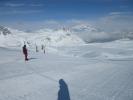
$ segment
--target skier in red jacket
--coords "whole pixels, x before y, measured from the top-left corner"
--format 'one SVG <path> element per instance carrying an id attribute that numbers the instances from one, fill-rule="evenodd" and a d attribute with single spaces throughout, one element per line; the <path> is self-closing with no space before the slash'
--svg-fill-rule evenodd
<path id="1" fill-rule="evenodd" d="M 28 52 L 25 44 L 23 47 L 23 53 L 25 57 L 25 61 L 28 61 L 28 57 L 27 59 L 28 55 Z"/>

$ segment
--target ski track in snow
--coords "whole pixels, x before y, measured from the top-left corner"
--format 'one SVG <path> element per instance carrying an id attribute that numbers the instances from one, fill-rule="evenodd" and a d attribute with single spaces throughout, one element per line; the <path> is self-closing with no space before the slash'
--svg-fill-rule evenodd
<path id="1" fill-rule="evenodd" d="M 3 64 L 8 64 L 13 63 L 17 61 L 17 62 L 22 60 L 18 58 L 15 59 L 5 60 L 0 61 L 1 66 Z"/>

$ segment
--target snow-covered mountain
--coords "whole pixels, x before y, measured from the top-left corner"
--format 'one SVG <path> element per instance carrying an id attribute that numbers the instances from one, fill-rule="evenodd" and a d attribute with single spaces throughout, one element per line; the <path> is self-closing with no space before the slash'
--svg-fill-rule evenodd
<path id="1" fill-rule="evenodd" d="M 77 45 L 84 44 L 84 41 L 80 38 L 77 36 L 73 34 L 72 35 L 70 31 L 67 31 L 63 29 L 58 29 L 56 30 L 52 29 L 54 30 L 50 29 L 42 29 L 40 30 L 35 32 L 34 35 L 36 32 L 36 36 L 35 34 L 34 36 L 29 38 L 29 41 L 31 41 L 31 43 L 42 44 L 54 46 L 64 46 L 64 45 L 68 46 Z M 37 41 L 34 41 L 35 40 Z"/>
<path id="2" fill-rule="evenodd" d="M 0 35 L 0 46 L 9 47 L 15 47 L 13 46 L 19 47 L 23 45 L 24 43 L 31 47 L 34 47 L 36 45 L 41 46 L 39 45 L 56 46 L 61 46 L 65 45 L 68 46 L 77 45 L 84 44 L 84 41 L 77 36 L 73 34 L 69 33 L 71 32 L 66 32 L 66 31 L 62 29 L 58 30 L 50 29 L 41 29 L 37 31 L 30 33 L 24 32 L 17 30 L 9 28 L 7 29 L 13 34 L 5 35 Z"/>
<path id="3" fill-rule="evenodd" d="M 41 29 L 33 32 L 25 32 L 14 29 L 8 28 L 4 28 L 6 27 L 1 26 L 0 31 L 0 46 L 9 47 L 21 47 L 25 42 L 28 46 L 33 47 L 36 45 L 41 46 L 41 45 L 54 46 L 70 46 L 81 45 L 94 42 L 98 43 L 99 42 L 107 42 L 122 39 L 124 38 L 133 39 L 133 32 L 114 32 L 110 33 L 108 32 L 104 32 L 104 31 L 94 27 L 92 25 L 88 24 L 77 24 L 70 27 L 65 27 L 56 29 L 44 28 Z"/>
<path id="4" fill-rule="evenodd" d="M 0 37 L 0 46 L 3 47 L 20 47 L 21 46 L 25 36 L 27 35 L 23 33 L 25 32 L 22 32 L 14 29 L 8 28 L 4 28 L 6 27 L 1 26 L 1 30 L 0 28 L 1 32 Z"/>

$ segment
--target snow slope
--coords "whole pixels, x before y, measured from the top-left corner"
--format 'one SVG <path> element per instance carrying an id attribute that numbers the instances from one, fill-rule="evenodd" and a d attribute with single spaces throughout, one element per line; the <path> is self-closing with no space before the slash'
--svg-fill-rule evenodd
<path id="1" fill-rule="evenodd" d="M 133 66 L 132 68 L 133 62 L 133 41 L 127 40 L 118 41 L 107 43 L 95 43 L 88 45 L 73 47 L 64 48 L 62 52 L 61 48 L 56 48 L 59 50 L 55 52 L 49 52 L 48 53 L 46 49 L 46 54 L 40 53 L 42 52 L 36 53 L 30 50 L 29 53 L 30 61 L 26 62 L 24 61 L 22 53 L 20 50 L 12 49 L 0 48 L 0 56 L 1 54 L 0 61 L 0 100 L 60 100 L 56 98 L 62 98 L 62 100 L 66 100 L 62 96 L 63 94 L 67 94 L 65 98 L 71 98 L 71 100 L 133 100 Z M 62 86 L 59 86 L 59 80 L 62 79 L 66 82 L 65 83 L 61 82 Z M 93 52 L 86 54 L 86 51 Z M 103 57 L 103 53 L 107 55 Z M 82 53 L 79 56 L 78 53 Z"/>
<path id="2" fill-rule="evenodd" d="M 87 59 L 100 59 L 98 58 L 105 59 L 111 59 L 109 60 L 113 59 L 111 60 L 117 59 L 115 60 L 120 59 L 118 60 L 123 59 L 129 59 L 133 58 L 133 41 L 128 39 L 121 39 L 123 40 L 118 40 L 110 42 L 100 43 L 93 43 L 80 46 L 74 46 L 69 48 L 64 46 L 65 47 L 59 47 L 57 48 L 59 52 L 63 53 L 62 54 L 71 56 L 76 57 L 83 57 L 83 58 L 85 57 Z"/>
<path id="3" fill-rule="evenodd" d="M 32 33 L 28 33 L 12 29 L 8 29 L 12 32 L 9 34 L 4 35 L 2 30 L 0 36 L 0 95 L 0 100 L 60 100 L 64 100 L 67 98 L 73 100 L 133 100 L 133 67 L 133 47 L 132 32 L 130 36 L 128 35 L 123 37 L 123 35 L 119 35 L 115 33 L 111 34 L 106 33 L 91 27 L 87 25 L 76 25 L 67 30 L 66 28 L 54 30 L 56 29 L 42 29 L 38 31 Z M 25 42 L 27 44 L 29 56 L 29 61 L 25 63 L 21 48 Z M 36 45 L 40 47 L 42 44 L 46 46 L 46 54 L 39 51 L 37 54 L 34 49 Z M 116 40 L 111 42 L 104 42 L 107 40 Z M 95 42 L 90 44 L 86 44 L 86 42 Z M 85 34 L 83 35 L 79 33 Z M 126 37 L 129 36 L 130 38 Z"/>

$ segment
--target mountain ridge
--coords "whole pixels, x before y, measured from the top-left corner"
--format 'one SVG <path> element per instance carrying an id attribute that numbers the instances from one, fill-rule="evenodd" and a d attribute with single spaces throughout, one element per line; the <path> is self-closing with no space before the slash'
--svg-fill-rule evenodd
<path id="1" fill-rule="evenodd" d="M 44 28 L 37 30 L 33 32 L 27 32 L 16 30 L 18 29 L 7 28 L 3 26 L 1 26 L 0 30 L 0 34 L 3 34 L 1 35 L 0 36 L 0 46 L 16 46 L 16 47 L 24 45 L 25 43 L 29 46 L 33 47 L 33 46 L 37 45 L 42 46 L 40 45 L 55 46 L 70 46 L 81 45 L 91 43 L 95 43 L 108 42 L 112 41 L 126 38 L 131 39 L 133 39 L 133 32 L 119 32 L 111 33 L 105 32 L 102 30 L 98 29 L 94 27 L 89 24 L 77 24 L 70 27 L 65 27 L 54 29 L 48 28 Z"/>

